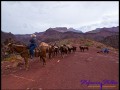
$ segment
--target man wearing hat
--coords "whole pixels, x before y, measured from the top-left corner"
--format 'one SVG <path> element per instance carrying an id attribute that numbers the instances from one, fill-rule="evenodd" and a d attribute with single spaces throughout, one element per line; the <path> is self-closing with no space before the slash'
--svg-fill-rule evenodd
<path id="1" fill-rule="evenodd" d="M 36 36 L 37 35 L 33 34 L 31 36 L 30 42 L 29 40 L 30 44 L 30 48 L 29 46 L 30 50 L 29 48 L 31 60 L 33 58 L 34 54 L 34 49 L 37 47 Z"/>

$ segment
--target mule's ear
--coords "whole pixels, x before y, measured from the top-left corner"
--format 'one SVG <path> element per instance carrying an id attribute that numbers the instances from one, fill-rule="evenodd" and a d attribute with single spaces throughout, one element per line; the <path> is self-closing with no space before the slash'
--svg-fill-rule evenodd
<path id="1" fill-rule="evenodd" d="M 12 43 L 8 43 L 7 46 L 10 46 L 11 44 Z"/>
<path id="2" fill-rule="evenodd" d="M 12 46 L 13 43 L 8 43 L 7 47 L 8 46 Z"/>

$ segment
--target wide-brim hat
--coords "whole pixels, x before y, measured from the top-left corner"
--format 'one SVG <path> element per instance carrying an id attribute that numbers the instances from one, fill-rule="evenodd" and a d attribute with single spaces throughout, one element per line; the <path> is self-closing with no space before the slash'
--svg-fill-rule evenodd
<path id="1" fill-rule="evenodd" d="M 32 34 L 31 37 L 36 37 L 36 35 L 34 34 Z"/>

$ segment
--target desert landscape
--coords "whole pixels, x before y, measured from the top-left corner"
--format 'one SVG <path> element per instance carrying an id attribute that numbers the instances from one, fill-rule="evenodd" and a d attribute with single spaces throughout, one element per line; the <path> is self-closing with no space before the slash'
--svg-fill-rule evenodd
<path id="1" fill-rule="evenodd" d="M 76 46 L 77 48 L 76 52 L 73 52 L 66 54 L 63 58 L 60 53 L 56 56 L 52 57 L 50 60 L 48 56 L 47 55 L 46 61 L 46 65 L 44 66 L 43 67 L 42 62 L 39 57 L 35 57 L 32 59 L 29 58 L 29 66 L 30 66 L 28 71 L 25 70 L 23 58 L 19 55 L 13 57 L 12 55 L 10 56 L 14 58 L 12 58 L 4 61 L 2 61 L 2 68 L 1 66 L 2 72 L 2 89 L 31 89 L 36 89 L 40 90 L 49 89 L 81 89 L 79 90 L 88 89 L 86 90 L 94 89 L 99 90 L 100 87 L 89 87 L 86 85 L 82 85 L 80 81 L 83 80 L 90 80 L 96 82 L 101 82 L 104 80 L 115 80 L 117 83 L 119 78 L 118 79 L 119 74 L 118 69 L 119 71 L 119 55 L 118 50 L 112 47 L 109 47 L 110 51 L 108 54 L 104 53 L 97 53 L 102 47 L 106 47 L 107 46 L 103 44 L 92 40 L 86 39 L 66 39 L 58 42 L 56 41 L 57 44 L 68 44 Z M 86 50 L 83 52 L 80 51 L 79 46 L 79 45 L 83 44 L 83 43 L 89 46 L 89 50 L 88 51 Z M 107 87 L 107 89 L 111 89 L 118 90 L 119 85 L 117 85 L 114 87 Z M 106 89 L 103 84 L 103 90 Z M 108 84 L 108 86 L 112 85 L 110 84 Z"/>
<path id="2" fill-rule="evenodd" d="M 51 89 L 58 90 L 66 90 L 64 89 L 73 90 L 119 90 L 119 7 L 119 2 L 117 1 L 82 1 L 36 1 L 2 1 L 1 4 L 1 50 L 1 90 L 53 90 Z"/>

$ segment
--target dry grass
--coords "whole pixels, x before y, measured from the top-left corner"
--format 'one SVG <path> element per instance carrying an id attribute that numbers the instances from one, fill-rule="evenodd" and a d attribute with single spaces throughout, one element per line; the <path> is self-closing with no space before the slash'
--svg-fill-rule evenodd
<path id="1" fill-rule="evenodd" d="M 6 58 L 2 61 L 2 64 L 6 62 L 8 62 L 8 66 L 7 64 L 6 69 L 13 68 L 11 67 L 16 67 L 20 64 L 23 63 L 23 58 L 19 55 L 11 55 L 10 57 Z"/>
<path id="2" fill-rule="evenodd" d="M 11 56 L 4 59 L 4 61 L 15 62 L 19 61 L 23 59 L 20 55 L 11 55 Z"/>

